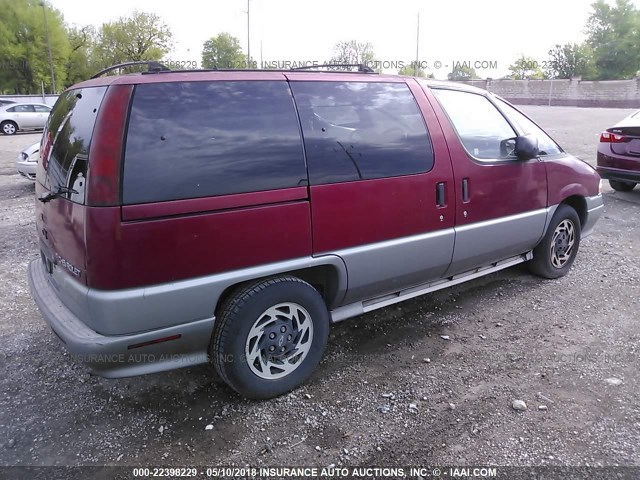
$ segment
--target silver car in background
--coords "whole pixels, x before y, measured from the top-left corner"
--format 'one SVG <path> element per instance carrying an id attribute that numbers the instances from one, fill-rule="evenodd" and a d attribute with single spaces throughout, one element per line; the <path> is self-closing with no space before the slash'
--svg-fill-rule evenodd
<path id="1" fill-rule="evenodd" d="M 40 142 L 31 145 L 20 152 L 15 162 L 15 166 L 18 173 L 30 181 L 36 181 L 36 172 L 37 166 L 40 156 Z"/>
<path id="2" fill-rule="evenodd" d="M 43 129 L 46 123 L 52 107 L 44 104 L 32 103 L 17 103 L 0 106 L 0 133 L 7 135 L 12 135 L 21 130 Z"/>

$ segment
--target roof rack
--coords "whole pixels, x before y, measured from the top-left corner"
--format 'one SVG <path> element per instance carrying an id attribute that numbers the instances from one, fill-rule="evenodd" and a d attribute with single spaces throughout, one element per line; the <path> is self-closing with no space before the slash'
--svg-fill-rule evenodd
<path id="1" fill-rule="evenodd" d="M 371 68 L 364 64 L 344 64 L 340 63 L 303 66 L 287 69 L 221 69 L 217 68 L 207 69 L 196 69 L 172 70 L 161 63 L 157 61 L 132 61 L 111 66 L 100 71 L 91 77 L 91 79 L 97 78 L 109 72 L 130 66 L 143 65 L 148 65 L 148 70 L 142 74 L 168 73 L 172 72 L 176 73 L 195 72 L 249 72 L 253 71 L 268 72 L 277 72 L 300 71 L 333 68 L 357 67 L 357 71 L 349 70 L 320 70 L 327 73 L 335 72 L 346 73 L 377 73 Z"/>
<path id="2" fill-rule="evenodd" d="M 161 63 L 157 61 L 132 61 L 114 65 L 100 71 L 91 77 L 91 79 L 95 79 L 111 71 L 119 69 L 125 67 L 139 65 L 147 65 L 148 67 L 147 73 L 156 73 L 164 71 L 170 71 L 170 69 Z"/>
<path id="3" fill-rule="evenodd" d="M 332 64 L 323 64 L 303 66 L 291 68 L 292 71 L 299 70 L 311 70 L 321 68 L 351 67 L 357 67 L 358 69 L 357 71 L 361 73 L 376 73 L 373 69 L 365 64 L 361 63 L 350 64 L 342 63 L 334 63 Z"/>

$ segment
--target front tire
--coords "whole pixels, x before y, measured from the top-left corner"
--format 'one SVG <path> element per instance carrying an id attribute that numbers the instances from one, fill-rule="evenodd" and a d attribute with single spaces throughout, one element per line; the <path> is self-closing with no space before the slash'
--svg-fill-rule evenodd
<path id="1" fill-rule="evenodd" d="M 211 358 L 220 377 L 235 391 L 249 398 L 266 399 L 281 395 L 299 386 L 309 377 L 319 362 L 326 346 L 329 329 L 329 314 L 321 296 L 311 285 L 294 276 L 284 276 L 254 282 L 238 290 L 225 303 L 214 330 L 211 349 Z"/>
<path id="2" fill-rule="evenodd" d="M 544 278 L 553 279 L 561 277 L 567 274 L 571 268 L 578 252 L 581 235 L 581 224 L 577 212 L 570 206 L 561 204 L 557 209 L 542 240 L 533 251 L 533 258 L 528 264 L 531 271 L 535 274 Z"/>
<path id="3" fill-rule="evenodd" d="M 3 134 L 8 135 L 13 135 L 17 133 L 18 129 L 18 127 L 16 123 L 11 121 L 5 121 L 0 124 L 0 130 Z"/>
<path id="4" fill-rule="evenodd" d="M 636 185 L 636 183 L 634 182 L 630 182 L 613 180 L 609 180 L 610 187 L 617 191 L 627 192 L 633 190 Z"/>

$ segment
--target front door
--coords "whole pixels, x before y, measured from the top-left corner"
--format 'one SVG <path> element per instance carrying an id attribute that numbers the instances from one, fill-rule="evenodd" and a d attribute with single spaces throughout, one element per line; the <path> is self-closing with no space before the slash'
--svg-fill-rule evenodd
<path id="1" fill-rule="evenodd" d="M 337 254 L 344 260 L 348 273 L 348 291 L 342 303 L 348 303 L 371 298 L 440 277 L 450 264 L 453 250 L 453 193 L 450 160 L 434 113 L 417 84 L 398 79 L 381 82 L 378 78 L 362 75 L 352 81 L 306 81 L 303 75 L 287 74 L 290 79 L 302 126 L 309 173 L 314 255 Z"/>
<path id="2" fill-rule="evenodd" d="M 533 248 L 542 237 L 547 215 L 547 182 L 545 165 L 539 158 L 523 161 L 513 156 L 514 138 L 521 134 L 514 122 L 510 122 L 489 98 L 482 94 L 459 90 L 434 88 L 430 90 L 435 95 L 434 108 L 444 110 L 443 127 L 453 164 L 456 192 L 456 235 L 453 261 L 446 275 L 453 275 L 523 253 Z"/>

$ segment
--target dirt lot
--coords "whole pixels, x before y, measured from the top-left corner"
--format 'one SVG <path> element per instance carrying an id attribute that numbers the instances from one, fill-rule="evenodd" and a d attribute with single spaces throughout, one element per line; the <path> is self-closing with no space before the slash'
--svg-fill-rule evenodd
<path id="1" fill-rule="evenodd" d="M 286 396 L 267 402 L 248 402 L 231 393 L 207 366 L 130 379 L 108 380 L 90 375 L 84 367 L 74 364 L 44 323 L 29 294 L 25 271 L 27 263 L 38 256 L 33 218 L 34 186 L 14 174 L 12 163 L 19 150 L 37 139 L 37 134 L 0 137 L 0 439 L 0 465 L 217 465 L 399 465 L 420 464 L 575 465 L 640 465 L 640 329 L 638 325 L 640 290 L 640 188 L 626 195 L 606 190 L 606 210 L 593 236 L 585 241 L 570 276 L 550 282 L 529 275 L 523 266 L 336 325 L 332 330 L 326 357 L 309 384 Z M 600 131 L 629 113 L 625 110 L 525 107 L 567 150 L 592 163 Z M 513 400 L 523 400 L 529 408 L 519 413 L 512 408 Z"/>

